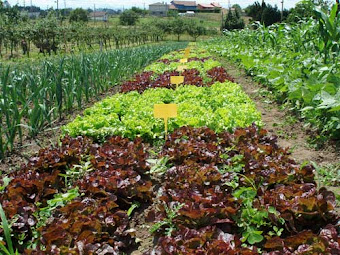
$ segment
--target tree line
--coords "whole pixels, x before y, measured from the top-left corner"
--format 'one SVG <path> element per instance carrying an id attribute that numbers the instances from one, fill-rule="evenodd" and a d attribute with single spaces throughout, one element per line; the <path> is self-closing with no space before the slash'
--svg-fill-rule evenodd
<path id="1" fill-rule="evenodd" d="M 288 10 L 286 9 L 280 10 L 277 5 L 271 5 L 262 0 L 261 4 L 258 0 L 244 9 L 244 14 L 251 18 L 251 23 L 256 21 L 262 24 L 262 25 L 269 26 L 275 23 L 283 22 L 292 23 L 298 22 L 304 18 L 308 18 L 313 16 L 313 9 L 314 5 L 321 6 L 324 10 L 329 8 L 331 2 L 326 0 L 304 0 L 297 3 L 295 7 Z M 224 22 L 223 28 L 228 30 L 241 29 L 245 27 L 244 19 L 241 17 L 242 11 L 241 7 L 236 3 L 231 10 L 230 8 Z"/>

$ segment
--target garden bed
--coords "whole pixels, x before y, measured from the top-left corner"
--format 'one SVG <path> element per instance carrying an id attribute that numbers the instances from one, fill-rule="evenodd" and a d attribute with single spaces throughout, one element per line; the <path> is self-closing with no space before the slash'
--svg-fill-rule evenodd
<path id="1" fill-rule="evenodd" d="M 183 50 L 165 56 L 159 61 L 146 68 L 145 72 L 122 84 L 121 92 L 96 104 L 63 128 L 64 136 L 56 146 L 42 150 L 19 171 L 2 178 L 1 204 L 11 225 L 13 247 L 23 254 L 244 254 L 340 254 L 339 217 L 335 212 L 336 202 L 334 194 L 324 188 L 319 189 L 316 184 L 314 167 L 308 163 L 300 165 L 292 159 L 288 150 L 277 145 L 277 138 L 262 128 L 261 116 L 254 104 L 219 63 L 202 50 L 196 49 L 191 54 L 185 70 L 178 72 L 179 58 L 183 58 Z M 161 103 L 178 103 L 178 117 L 169 121 L 169 135 L 165 135 L 163 121 L 153 118 L 153 105 Z M 170 84 L 170 75 L 185 74 L 185 84 L 176 88 Z M 6 240 L 6 247 L 11 244 Z"/>

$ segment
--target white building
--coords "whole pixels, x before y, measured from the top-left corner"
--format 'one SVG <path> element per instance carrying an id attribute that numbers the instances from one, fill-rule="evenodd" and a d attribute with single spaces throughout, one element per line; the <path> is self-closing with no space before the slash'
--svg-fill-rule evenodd
<path id="1" fill-rule="evenodd" d="M 107 12 L 99 11 L 95 11 L 97 12 L 91 12 L 89 15 L 90 20 L 101 21 L 107 22 L 109 17 Z"/>
<path id="2" fill-rule="evenodd" d="M 163 2 L 156 2 L 158 3 L 150 4 L 149 7 L 149 11 L 151 15 L 162 16 L 167 16 L 167 15 L 169 8 L 168 4 L 167 4 Z"/>

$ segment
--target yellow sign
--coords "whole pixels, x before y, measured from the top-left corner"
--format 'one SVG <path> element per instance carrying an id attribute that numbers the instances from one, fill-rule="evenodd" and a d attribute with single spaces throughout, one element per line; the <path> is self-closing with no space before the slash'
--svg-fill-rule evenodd
<path id="1" fill-rule="evenodd" d="M 178 66 L 177 69 L 177 71 L 182 72 L 186 69 L 187 69 L 187 66 L 185 65 L 181 65 L 183 66 Z"/>
<path id="2" fill-rule="evenodd" d="M 165 129 L 165 133 L 167 136 L 168 128 L 168 119 L 177 117 L 177 104 L 155 104 L 154 107 L 154 117 L 156 118 L 160 118 L 164 119 Z"/>
<path id="3" fill-rule="evenodd" d="M 185 57 L 188 58 L 190 53 L 190 48 L 186 48 L 185 51 Z"/>
<path id="4" fill-rule="evenodd" d="M 184 82 L 184 76 L 171 76 L 170 78 L 170 82 L 171 84 L 175 84 L 176 85 L 176 89 L 177 88 L 179 84 L 183 84 Z"/>
<path id="5" fill-rule="evenodd" d="M 187 63 L 188 61 L 188 59 L 186 58 L 182 59 L 180 59 L 180 63 Z"/>

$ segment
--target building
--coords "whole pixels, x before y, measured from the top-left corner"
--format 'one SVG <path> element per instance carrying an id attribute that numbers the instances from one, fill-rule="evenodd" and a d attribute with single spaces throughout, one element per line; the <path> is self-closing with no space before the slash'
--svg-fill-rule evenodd
<path id="1" fill-rule="evenodd" d="M 197 6 L 196 1 L 171 1 L 171 5 L 172 5 L 177 9 L 175 10 L 182 11 L 193 11 L 197 10 Z"/>
<path id="2" fill-rule="evenodd" d="M 198 9 L 200 10 L 207 11 L 211 11 L 215 10 L 215 6 L 211 4 L 198 4 Z"/>
<path id="3" fill-rule="evenodd" d="M 40 16 L 40 12 L 36 12 L 22 11 L 21 14 L 21 16 L 30 18 L 31 19 L 36 19 Z"/>
<path id="4" fill-rule="evenodd" d="M 222 9 L 222 7 L 219 3 L 215 2 L 211 3 L 211 5 L 212 5 L 217 9 Z"/>
<path id="5" fill-rule="evenodd" d="M 109 17 L 107 12 L 99 11 L 94 11 L 96 12 L 91 12 L 89 15 L 89 19 L 95 21 L 102 21 L 107 22 Z"/>
<path id="6" fill-rule="evenodd" d="M 150 4 L 149 7 L 149 11 L 151 15 L 162 16 L 167 16 L 167 14 L 169 9 L 169 5 L 163 2 L 156 2 L 158 3 Z"/>

